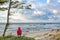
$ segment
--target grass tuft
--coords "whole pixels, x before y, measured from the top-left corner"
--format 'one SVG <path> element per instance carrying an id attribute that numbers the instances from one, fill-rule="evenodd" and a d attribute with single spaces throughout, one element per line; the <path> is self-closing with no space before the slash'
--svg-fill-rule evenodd
<path id="1" fill-rule="evenodd" d="M 4 37 L 0 37 L 0 40 L 35 40 L 32 38 L 22 36 L 20 37 L 10 36 L 6 36 Z"/>

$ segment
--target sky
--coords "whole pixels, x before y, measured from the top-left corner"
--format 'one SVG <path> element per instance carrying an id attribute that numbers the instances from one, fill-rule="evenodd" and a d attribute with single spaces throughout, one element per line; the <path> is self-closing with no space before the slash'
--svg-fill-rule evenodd
<path id="1" fill-rule="evenodd" d="M 15 9 L 17 8 L 13 9 L 15 8 L 11 8 L 11 14 L 12 14 L 14 15 L 10 16 L 10 22 L 18 22 L 16 23 L 25 22 L 60 22 L 60 0 L 18 0 L 18 1 L 26 3 L 24 4 L 27 5 L 31 4 L 32 5 L 31 10 L 25 9 Z M 0 11 L 0 22 L 6 22 L 7 16 L 7 10 L 3 11 Z M 0 6 L 1 7 L 8 7 L 8 3 L 9 5 L 8 1 L 6 4 Z M 13 1 L 14 1 L 15 0 L 13 0 Z"/>

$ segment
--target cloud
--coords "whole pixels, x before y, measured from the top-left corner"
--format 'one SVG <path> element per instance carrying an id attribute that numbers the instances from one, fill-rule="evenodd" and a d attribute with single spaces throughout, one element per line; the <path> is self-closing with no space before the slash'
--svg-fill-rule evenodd
<path id="1" fill-rule="evenodd" d="M 60 3 L 60 0 L 58 0 L 58 3 Z"/>
<path id="2" fill-rule="evenodd" d="M 36 7 L 36 6 L 33 2 L 32 5 L 32 7 L 30 8 L 35 9 Z"/>
<path id="3" fill-rule="evenodd" d="M 47 4 L 51 3 L 50 2 L 50 0 L 47 0 Z"/>
<path id="4" fill-rule="evenodd" d="M 0 11 L 0 23 L 2 23 L 6 22 L 7 16 L 7 10 L 5 11 Z"/>
<path id="5" fill-rule="evenodd" d="M 59 3 L 60 0 L 55 0 L 55 1 L 54 0 L 46 0 L 45 4 L 43 2 L 41 3 L 41 1 L 40 0 L 26 0 L 22 2 L 25 2 L 25 5 L 27 5 L 27 4 L 32 4 L 32 7 L 31 7 L 32 9 L 31 10 L 28 10 L 28 9 L 15 9 L 13 8 L 11 9 L 11 14 L 14 14 L 10 16 L 10 22 L 54 22 L 55 20 L 56 22 L 60 20 L 60 4 Z M 0 23 L 2 21 L 4 22 L 4 18 L 6 20 L 7 17 L 7 14 L 6 13 L 7 13 L 7 11 L 4 12 L 0 11 L 0 18 L 1 20 L 0 20 Z M 0 6 L 0 7 L 4 7 L 4 6 Z M 15 1 L 15 0 L 14 0 Z M 19 1 L 19 0 L 18 1 Z M 26 2 L 25 1 L 26 1 Z M 6 6 L 5 6 L 6 7 Z"/>
<path id="6" fill-rule="evenodd" d="M 52 10 L 53 13 L 56 14 L 58 13 L 58 10 Z"/>
<path id="7" fill-rule="evenodd" d="M 24 21 L 28 20 L 26 15 L 20 14 L 21 13 L 16 13 L 13 15 L 9 17 L 12 18 L 16 20 L 19 20 Z"/>
<path id="8" fill-rule="evenodd" d="M 59 11 L 56 9 L 51 9 L 51 12 L 54 14 L 59 14 Z"/>
<path id="9" fill-rule="evenodd" d="M 36 10 L 38 11 L 33 11 L 35 12 L 31 15 L 43 15 L 43 11 Z"/>

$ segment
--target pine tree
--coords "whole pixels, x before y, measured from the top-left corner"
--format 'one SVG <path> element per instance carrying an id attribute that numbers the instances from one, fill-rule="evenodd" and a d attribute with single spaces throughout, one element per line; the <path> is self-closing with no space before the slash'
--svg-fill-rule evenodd
<path id="1" fill-rule="evenodd" d="M 11 15 L 10 12 L 11 14 L 10 9 L 13 8 L 23 9 L 25 9 L 23 8 L 31 10 L 30 6 L 31 8 L 31 4 L 27 6 L 22 5 L 26 3 L 19 3 L 19 1 L 15 1 L 9 0 L 8 1 L 6 0 L 0 0 L 0 5 L 2 5 L 7 1 L 8 2 L 9 2 L 9 7 L 5 8 L 4 7 L 0 8 L 0 10 L 4 11 L 7 10 L 8 10 L 7 17 L 7 22 L 3 33 L 3 37 L 4 37 L 9 25 L 9 16 L 11 16 Z"/>

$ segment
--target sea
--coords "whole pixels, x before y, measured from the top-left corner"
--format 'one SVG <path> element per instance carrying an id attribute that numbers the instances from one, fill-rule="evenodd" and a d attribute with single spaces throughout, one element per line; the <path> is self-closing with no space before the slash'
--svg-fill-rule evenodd
<path id="1" fill-rule="evenodd" d="M 18 27 L 21 27 L 22 30 L 28 32 L 29 31 L 33 31 L 46 30 L 56 29 L 60 28 L 60 23 L 10 23 L 6 32 L 8 33 L 12 33 L 16 32 Z M 3 32 L 5 28 L 6 23 L 0 23 L 0 33 L 4 33 Z"/>

